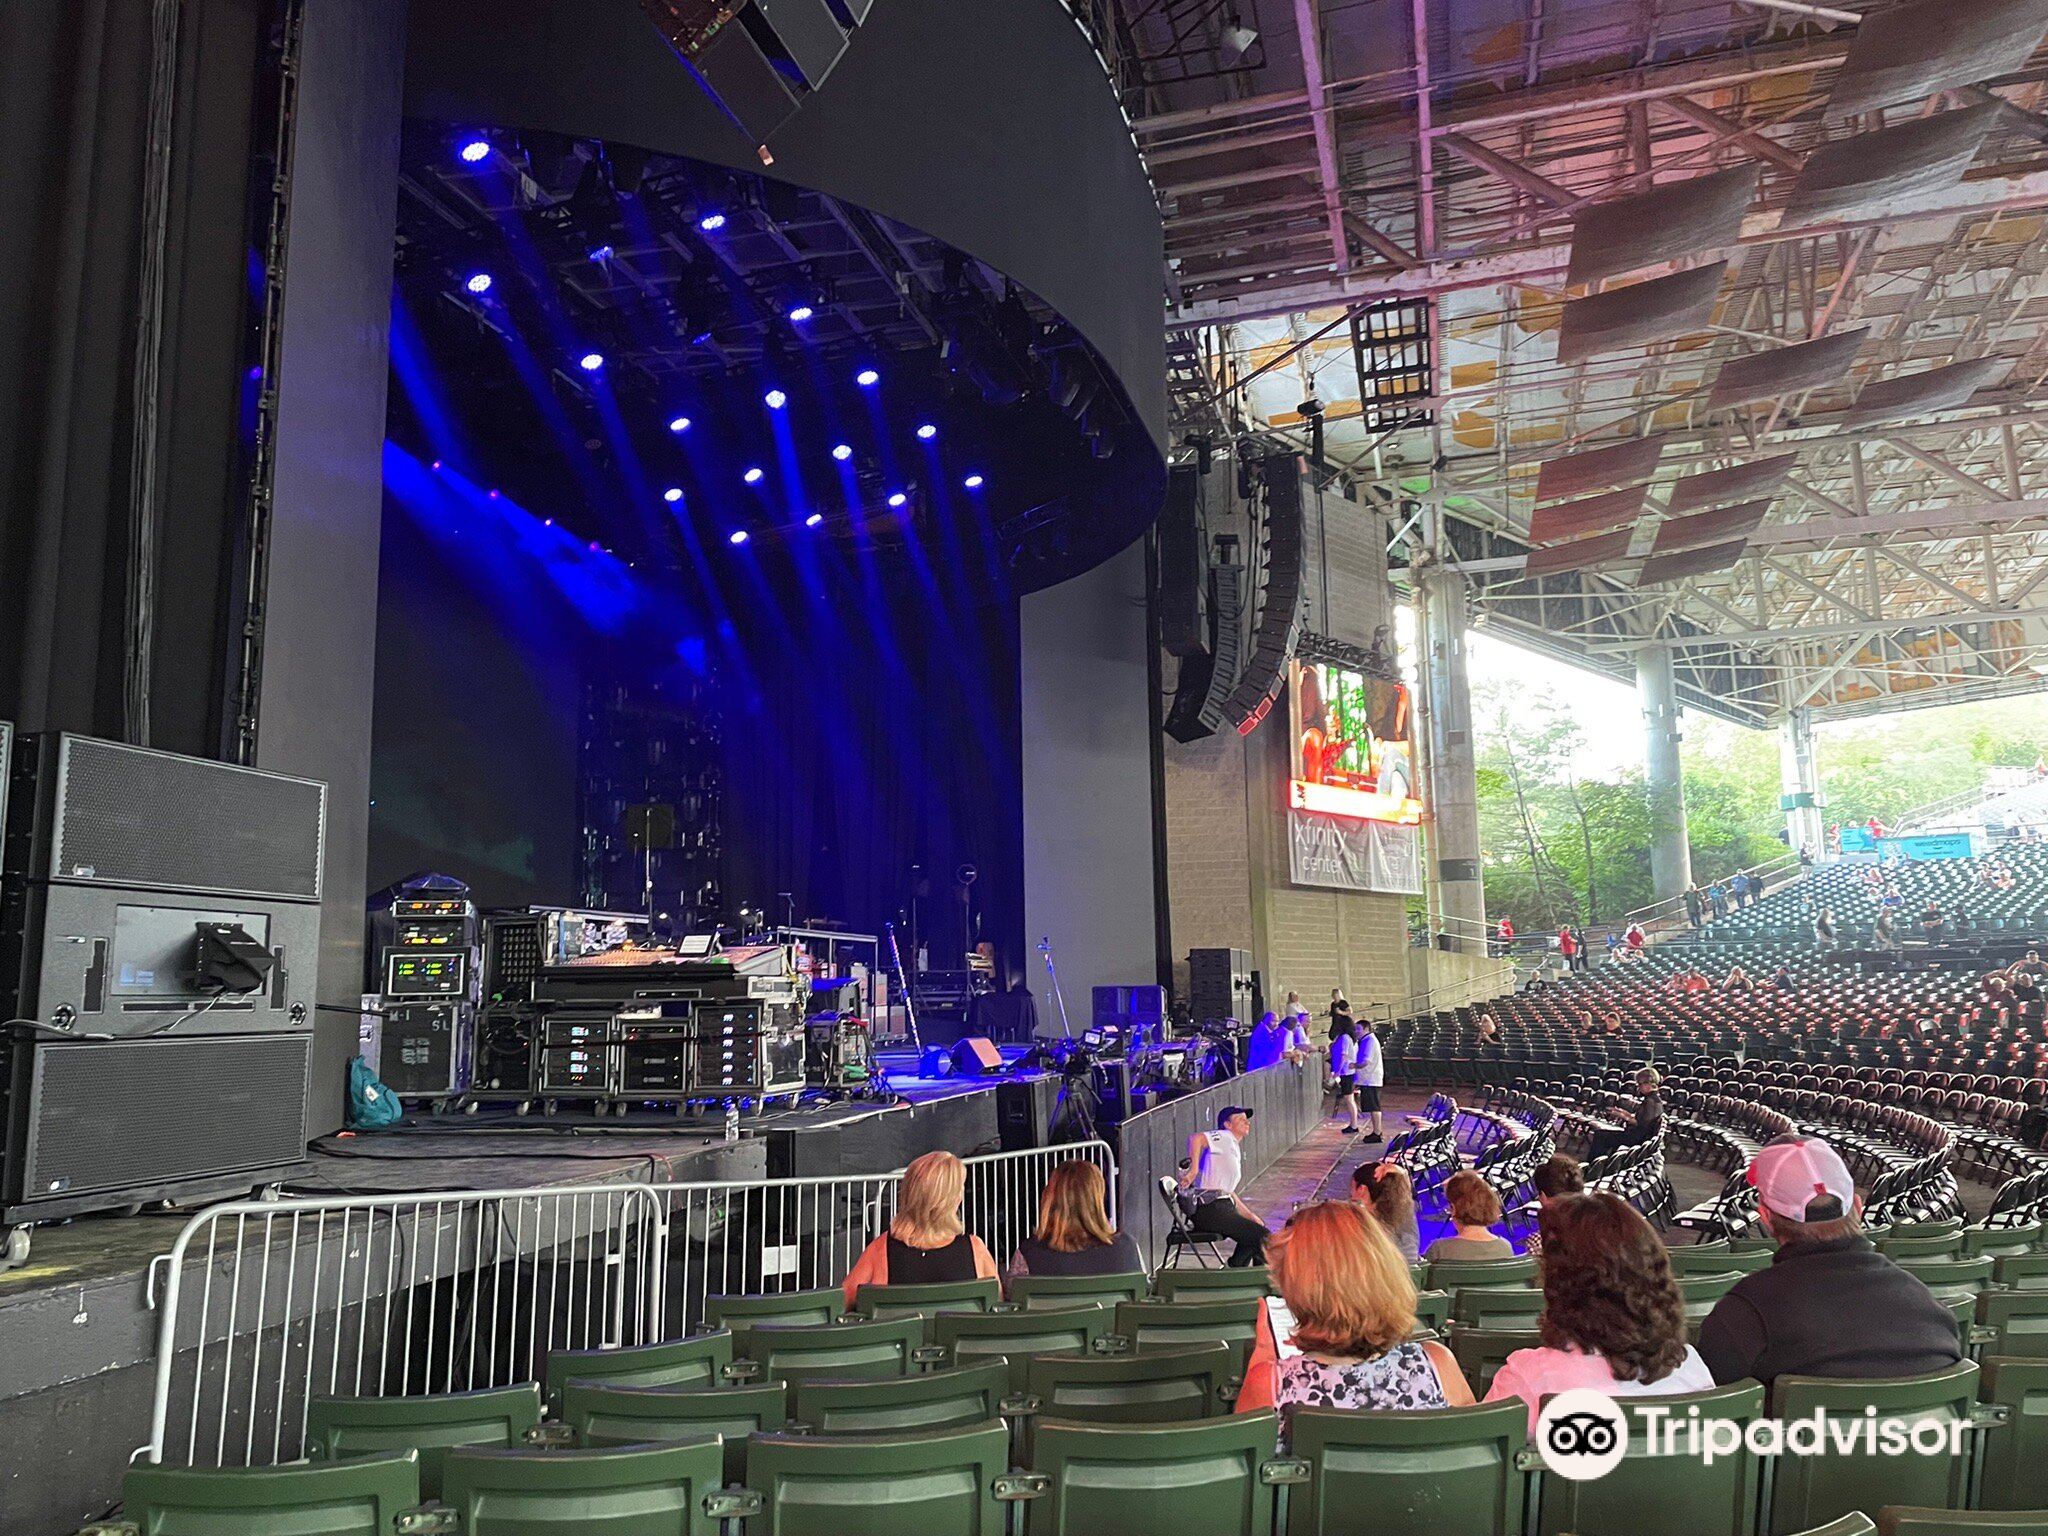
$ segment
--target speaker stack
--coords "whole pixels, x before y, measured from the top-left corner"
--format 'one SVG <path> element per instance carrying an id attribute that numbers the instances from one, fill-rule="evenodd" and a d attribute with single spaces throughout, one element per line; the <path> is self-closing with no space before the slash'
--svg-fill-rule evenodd
<path id="1" fill-rule="evenodd" d="M 1263 577 L 1249 653 L 1221 707 L 1221 718 L 1243 735 L 1253 729 L 1270 711 L 1306 623 L 1301 460 L 1293 455 L 1269 456 L 1260 467 L 1265 510 L 1261 528 Z"/>

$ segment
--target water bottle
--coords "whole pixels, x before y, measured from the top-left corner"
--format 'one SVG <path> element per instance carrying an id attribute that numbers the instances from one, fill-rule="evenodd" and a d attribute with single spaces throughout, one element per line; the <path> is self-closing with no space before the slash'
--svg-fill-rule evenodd
<path id="1" fill-rule="evenodd" d="M 740 1113 L 737 1101 L 729 1100 L 726 1106 L 724 1120 L 724 1139 L 728 1142 L 736 1142 L 740 1137 Z"/>

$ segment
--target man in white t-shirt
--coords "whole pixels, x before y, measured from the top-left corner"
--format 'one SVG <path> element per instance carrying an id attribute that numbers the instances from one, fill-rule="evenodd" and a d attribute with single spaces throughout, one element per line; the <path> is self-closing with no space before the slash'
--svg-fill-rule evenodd
<path id="1" fill-rule="evenodd" d="M 1376 1037 L 1374 1023 L 1369 1019 L 1357 1021 L 1358 1036 L 1356 1043 L 1356 1091 L 1359 1110 L 1370 1116 L 1370 1134 L 1362 1139 L 1365 1144 L 1382 1143 L 1384 1139 L 1380 1093 L 1385 1077 L 1384 1051 Z"/>
<path id="2" fill-rule="evenodd" d="M 1181 1187 L 1192 1192 L 1196 1204 L 1190 1225 L 1197 1232 L 1231 1238 L 1235 1246 L 1227 1264 L 1234 1268 L 1262 1263 L 1269 1229 L 1236 1195 L 1242 1179 L 1242 1143 L 1248 1135 L 1252 1111 L 1240 1106 L 1226 1106 L 1218 1113 L 1216 1131 L 1196 1132 L 1190 1137 L 1187 1162 L 1180 1176 Z"/>
<path id="3" fill-rule="evenodd" d="M 1334 1084 L 1335 1112 L 1342 1115 L 1345 1122 L 1341 1129 L 1341 1134 L 1358 1135 L 1358 1103 L 1356 1095 L 1357 1042 L 1352 1022 L 1340 1019 L 1334 1026 L 1329 1052 L 1329 1068 Z"/>

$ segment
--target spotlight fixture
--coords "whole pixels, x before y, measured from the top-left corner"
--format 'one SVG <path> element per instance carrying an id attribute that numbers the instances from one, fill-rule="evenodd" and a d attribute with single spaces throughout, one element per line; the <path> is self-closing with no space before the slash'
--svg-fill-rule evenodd
<path id="1" fill-rule="evenodd" d="M 764 478 L 764 472 L 759 466 L 750 466 L 743 473 L 743 481 L 750 485 L 757 484 Z"/>
<path id="2" fill-rule="evenodd" d="M 1237 14 L 1232 13 L 1228 18 L 1220 36 L 1218 50 L 1226 64 L 1241 61 L 1259 39 L 1259 32 L 1245 24 Z"/>
<path id="3" fill-rule="evenodd" d="M 920 440 L 929 441 L 937 436 L 937 429 L 935 425 L 930 423 L 925 423 L 918 426 L 916 430 L 916 435 Z"/>
<path id="4" fill-rule="evenodd" d="M 431 468 L 435 471 L 440 471 L 442 467 L 442 461 L 437 459 L 432 461 Z"/>
<path id="5" fill-rule="evenodd" d="M 467 279 L 465 285 L 467 291 L 474 295 L 482 295 L 489 291 L 493 283 L 491 274 L 482 271 L 471 274 Z"/>
<path id="6" fill-rule="evenodd" d="M 901 491 L 890 494 L 886 503 L 892 508 L 902 508 L 907 502 L 907 495 Z"/>
<path id="7" fill-rule="evenodd" d="M 678 434 L 688 431 L 692 423 L 690 417 L 679 415 L 670 420 L 668 424 L 668 430 Z"/>
<path id="8" fill-rule="evenodd" d="M 788 310 L 787 317 L 790 322 L 800 324 L 812 319 L 815 312 L 813 306 L 807 303 L 799 303 Z"/>
<path id="9" fill-rule="evenodd" d="M 672 504 L 680 502 L 683 498 L 683 492 L 681 488 L 672 486 L 663 491 L 663 498 L 665 502 Z"/>
<path id="10" fill-rule="evenodd" d="M 837 461 L 843 462 L 851 458 L 854 451 L 850 445 L 841 443 L 834 446 L 831 451 L 832 457 Z"/>
<path id="11" fill-rule="evenodd" d="M 601 353 L 594 351 L 584 353 L 579 360 L 579 367 L 586 372 L 596 372 L 604 366 L 605 358 Z"/>
<path id="12" fill-rule="evenodd" d="M 735 546 L 745 545 L 749 540 L 750 536 L 745 529 L 735 529 L 728 536 L 729 543 Z"/>
<path id="13" fill-rule="evenodd" d="M 873 367 L 861 369 L 856 375 L 855 381 L 860 387 L 867 388 L 874 387 L 879 381 L 879 374 Z"/>
<path id="14" fill-rule="evenodd" d="M 706 212 L 698 221 L 698 228 L 702 231 L 708 233 L 714 233 L 724 228 L 727 222 L 726 216 L 721 212 Z"/>
<path id="15" fill-rule="evenodd" d="M 981 488 L 984 483 L 984 476 L 977 471 L 965 477 L 963 484 L 966 488 L 972 490 Z"/>
<path id="16" fill-rule="evenodd" d="M 821 525 L 824 520 L 823 513 L 814 511 L 804 521 L 804 526 L 814 528 Z"/>
<path id="17" fill-rule="evenodd" d="M 781 410 L 786 406 L 788 397 L 781 388 L 772 388 L 764 394 L 764 402 L 771 410 Z"/>
<path id="18" fill-rule="evenodd" d="M 487 158 L 491 152 L 491 145 L 486 139 L 475 138 L 462 143 L 459 152 L 459 157 L 464 163 L 475 164 Z"/>
<path id="19" fill-rule="evenodd" d="M 588 259 L 595 263 L 602 263 L 610 260 L 615 254 L 613 245 L 608 244 L 601 244 L 588 251 Z"/>

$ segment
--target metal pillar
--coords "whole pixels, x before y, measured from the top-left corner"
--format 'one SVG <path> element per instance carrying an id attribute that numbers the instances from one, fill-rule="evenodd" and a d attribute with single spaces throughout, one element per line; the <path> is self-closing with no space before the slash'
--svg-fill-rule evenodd
<path id="1" fill-rule="evenodd" d="M 1417 585 L 1426 676 L 1424 732 L 1429 776 L 1429 855 L 1435 867 L 1441 925 L 1452 951 L 1485 954 L 1486 914 L 1481 865 L 1474 748 L 1467 664 L 1467 606 L 1464 579 L 1456 572 L 1437 565 L 1422 574 Z"/>
<path id="2" fill-rule="evenodd" d="M 1680 718 L 1671 653 L 1662 647 L 1648 646 L 1637 652 L 1636 671 L 1646 730 L 1646 785 L 1650 816 L 1652 881 L 1655 895 L 1660 901 L 1678 896 L 1693 884 L 1680 751 Z"/>
<path id="3" fill-rule="evenodd" d="M 1814 732 L 1810 710 L 1802 706 L 1791 711 L 1780 731 L 1782 799 L 1789 847 L 1795 852 L 1807 847 L 1818 857 L 1823 849 L 1824 830 Z"/>

